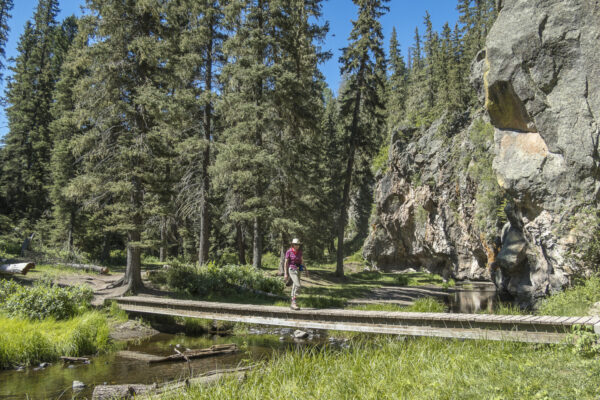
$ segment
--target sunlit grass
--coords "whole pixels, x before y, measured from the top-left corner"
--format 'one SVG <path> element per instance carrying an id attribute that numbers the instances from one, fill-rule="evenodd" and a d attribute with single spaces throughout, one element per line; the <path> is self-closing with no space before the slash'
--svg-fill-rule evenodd
<path id="1" fill-rule="evenodd" d="M 109 350 L 112 346 L 109 337 L 109 330 L 106 314 L 96 311 L 92 311 L 68 320 L 58 321 L 51 319 L 36 321 L 0 316 L 0 368 L 6 368 L 16 365 L 30 365 L 46 361 L 55 361 L 61 356 L 74 356 L 89 355 Z"/>
<path id="2" fill-rule="evenodd" d="M 537 313 L 541 315 L 570 316 L 580 316 L 587 315 L 591 306 L 595 303 L 600 301 L 600 276 L 593 276 L 585 280 L 582 280 L 572 287 L 564 291 L 551 296 L 541 301 L 539 308 Z"/>
<path id="3" fill-rule="evenodd" d="M 600 361 L 580 358 L 559 346 L 540 346 L 512 343 L 477 341 L 461 341 L 423 338 L 400 341 L 393 337 L 382 337 L 363 341 L 352 341 L 349 349 L 314 348 L 287 352 L 260 367 L 249 372 L 245 380 L 228 379 L 212 386 L 194 387 L 163 398 L 174 399 L 366 399 L 594 399 L 600 395 L 597 379 L 600 374 Z"/>

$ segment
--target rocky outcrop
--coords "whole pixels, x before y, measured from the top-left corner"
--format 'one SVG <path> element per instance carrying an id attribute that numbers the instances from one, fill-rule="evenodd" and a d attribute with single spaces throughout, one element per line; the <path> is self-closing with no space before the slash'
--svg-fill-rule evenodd
<path id="1" fill-rule="evenodd" d="M 375 192 L 376 210 L 369 237 L 364 246 L 364 256 L 379 268 L 424 268 L 460 279 L 492 279 L 501 290 L 509 294 L 522 306 L 531 306 L 538 299 L 567 285 L 574 274 L 585 274 L 597 266 L 590 263 L 589 250 L 600 246 L 600 219 L 597 205 L 600 194 L 599 145 L 600 131 L 600 0 L 502 0 L 500 13 L 488 36 L 486 47 L 473 62 L 473 81 L 487 114 L 473 118 L 457 130 L 456 118 L 448 115 L 423 132 L 401 129 L 390 145 L 389 169 L 379 177 Z"/>
<path id="2" fill-rule="evenodd" d="M 375 191 L 376 212 L 372 222 L 370 234 L 363 247 L 363 255 L 376 267 L 382 269 L 422 268 L 442 275 L 447 278 L 482 280 L 490 280 L 489 264 L 493 261 L 497 244 L 494 238 L 498 232 L 495 209 L 499 193 L 491 168 L 493 141 L 493 129 L 480 118 L 466 127 L 460 127 L 472 119 L 464 116 L 446 116 L 435 122 L 429 129 L 422 131 L 406 128 L 401 129 L 393 136 L 390 148 L 388 169 L 380 175 Z M 492 210 L 486 210 L 483 202 L 492 199 Z M 407 136 L 413 137 L 406 145 Z M 455 126 L 449 132 L 448 126 Z"/>
<path id="3" fill-rule="evenodd" d="M 598 226 L 578 226 L 574 222 L 596 209 L 600 188 L 598 164 L 598 140 L 600 136 L 600 15 L 600 2 L 587 0 L 506 0 L 487 40 L 485 54 L 479 57 L 479 67 L 483 70 L 482 96 L 495 132 L 495 156 L 493 166 L 499 182 L 513 200 L 507 211 L 509 221 L 504 230 L 501 250 L 496 260 L 497 270 L 494 275 L 497 284 L 525 304 L 563 287 L 574 273 L 584 273 L 591 268 L 576 254 L 584 251 L 586 237 Z"/>

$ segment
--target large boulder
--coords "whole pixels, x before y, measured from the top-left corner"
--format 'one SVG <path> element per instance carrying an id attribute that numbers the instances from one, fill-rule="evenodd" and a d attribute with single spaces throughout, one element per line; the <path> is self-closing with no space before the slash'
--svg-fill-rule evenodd
<path id="1" fill-rule="evenodd" d="M 536 299 L 563 288 L 574 273 L 585 273 L 592 268 L 578 253 L 585 251 L 585 241 L 599 226 L 576 223 L 595 213 L 600 190 L 598 145 L 600 133 L 600 2 L 587 0 L 504 0 L 499 15 L 487 38 L 486 52 L 478 57 L 477 69 L 483 69 L 483 82 L 480 87 L 491 122 L 495 129 L 495 156 L 493 166 L 500 184 L 512 198 L 512 206 L 507 211 L 509 221 L 493 275 L 497 284 L 524 304 L 532 304 Z"/>

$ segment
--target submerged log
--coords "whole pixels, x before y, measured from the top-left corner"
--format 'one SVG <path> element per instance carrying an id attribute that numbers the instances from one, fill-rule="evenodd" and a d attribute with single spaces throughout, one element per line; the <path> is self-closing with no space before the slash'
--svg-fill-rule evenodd
<path id="1" fill-rule="evenodd" d="M 60 264 L 75 269 L 80 269 L 82 270 L 96 272 L 100 274 L 104 274 L 104 275 L 109 273 L 109 268 L 107 267 L 94 265 L 86 264 L 64 263 Z"/>
<path id="2" fill-rule="evenodd" d="M 79 362 L 83 363 L 87 363 L 89 362 L 89 358 L 83 357 L 76 357 L 60 356 L 61 360 L 66 363 L 79 363 Z"/>
<path id="3" fill-rule="evenodd" d="M 31 262 L 26 263 L 9 263 L 0 265 L 0 272 L 8 274 L 21 274 L 26 275 L 29 270 L 35 268 L 35 263 Z"/>
<path id="4" fill-rule="evenodd" d="M 214 345 L 209 348 L 196 350 L 190 350 L 169 356 L 158 359 L 149 360 L 148 362 L 152 364 L 153 363 L 170 362 L 187 361 L 189 359 L 193 359 L 234 353 L 240 350 L 236 344 L 225 344 L 223 345 Z"/>
<path id="5" fill-rule="evenodd" d="M 148 385 L 138 384 L 112 385 L 99 385 L 95 387 L 92 396 L 92 400 L 123 399 L 127 399 L 144 394 L 149 395 L 160 395 L 190 386 L 213 384 L 226 377 L 234 376 L 240 380 L 245 378 L 246 371 L 255 367 L 253 366 L 234 369 L 216 370 L 191 379 L 187 379 L 182 381 L 173 381 L 158 385 L 157 383 Z"/>

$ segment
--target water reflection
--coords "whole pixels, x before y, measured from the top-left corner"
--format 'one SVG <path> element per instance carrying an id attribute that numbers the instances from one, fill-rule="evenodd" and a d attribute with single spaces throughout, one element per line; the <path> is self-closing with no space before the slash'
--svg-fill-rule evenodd
<path id="1" fill-rule="evenodd" d="M 458 285 L 453 292 L 448 294 L 445 300 L 450 312 L 455 313 L 476 313 L 480 312 L 489 313 L 493 313 L 494 309 L 500 302 L 499 297 L 494 285 L 479 283 Z"/>

